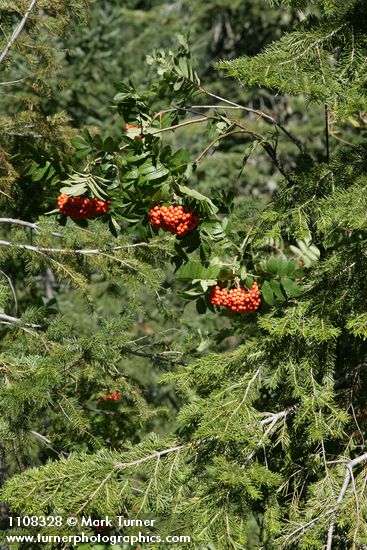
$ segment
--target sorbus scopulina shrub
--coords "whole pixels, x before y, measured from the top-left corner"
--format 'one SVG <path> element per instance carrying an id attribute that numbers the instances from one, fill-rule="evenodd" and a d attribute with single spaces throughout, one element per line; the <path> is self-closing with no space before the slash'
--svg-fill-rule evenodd
<path id="1" fill-rule="evenodd" d="M 260 297 L 261 292 L 258 287 L 258 283 L 254 282 L 250 290 L 248 290 L 242 287 L 237 288 L 233 288 L 228 291 L 227 289 L 217 286 L 213 287 L 210 296 L 210 302 L 218 307 L 223 306 L 228 310 L 233 312 L 246 313 L 256 311 L 259 307 L 261 302 Z"/>
<path id="2" fill-rule="evenodd" d="M 58 207 L 61 213 L 67 216 L 78 219 L 90 218 L 102 214 L 107 213 L 109 210 L 111 200 L 104 201 L 95 197 L 91 199 L 82 195 L 73 197 L 62 193 L 57 200 Z"/>
<path id="3" fill-rule="evenodd" d="M 118 401 L 122 393 L 121 391 L 116 391 L 118 392 L 103 395 L 98 399 L 99 403 L 101 401 Z"/>
<path id="4" fill-rule="evenodd" d="M 189 232 L 194 230 L 198 225 L 200 221 L 199 216 L 188 210 L 185 207 L 176 205 L 172 206 L 161 206 L 157 205 L 149 211 L 149 220 L 153 227 L 162 229 L 178 235 L 182 236 Z"/>

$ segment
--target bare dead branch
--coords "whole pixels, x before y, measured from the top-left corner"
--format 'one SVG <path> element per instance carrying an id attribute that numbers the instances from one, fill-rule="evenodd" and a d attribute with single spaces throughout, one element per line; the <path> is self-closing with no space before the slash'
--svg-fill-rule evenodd
<path id="1" fill-rule="evenodd" d="M 8 323 L 22 323 L 22 320 L 18 318 L 11 316 L 8 315 L 4 313 L 0 313 L 0 318 Z M 25 326 L 33 328 L 41 328 L 41 325 L 30 323 L 24 323 L 24 327 Z"/>
<path id="2" fill-rule="evenodd" d="M 325 550 L 332 550 L 333 535 L 334 531 L 335 523 L 335 517 L 337 513 L 338 508 L 342 501 L 348 488 L 348 487 L 353 475 L 352 469 L 356 466 L 362 462 L 367 460 L 367 453 L 365 453 L 352 460 L 346 464 L 346 472 L 344 480 L 337 500 L 333 519 L 329 527 L 328 532 L 326 548 Z"/>
<path id="3" fill-rule="evenodd" d="M 36 0 L 31 0 L 30 4 L 25 13 L 19 24 L 16 28 L 12 34 L 3 51 L 0 55 L 0 64 L 2 63 L 9 52 L 11 48 L 23 30 L 25 26 L 31 12 L 36 3 Z"/>

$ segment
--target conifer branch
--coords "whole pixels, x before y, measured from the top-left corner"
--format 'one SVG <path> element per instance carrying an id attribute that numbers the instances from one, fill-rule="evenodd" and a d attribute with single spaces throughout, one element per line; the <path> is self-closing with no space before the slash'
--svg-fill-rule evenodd
<path id="1" fill-rule="evenodd" d="M 8 323 L 22 323 L 22 320 L 18 318 L 11 316 L 8 315 L 4 313 L 0 313 L 0 318 Z M 24 327 L 25 326 L 33 328 L 41 328 L 41 325 L 30 323 L 24 323 Z"/>
<path id="2" fill-rule="evenodd" d="M 294 538 L 294 541 L 298 539 L 302 533 L 316 523 L 322 518 L 328 516 L 336 511 L 336 507 L 326 511 L 314 518 L 308 522 L 300 526 L 285 537 L 285 540 L 288 540 Z M 295 535 L 299 535 L 297 536 L 295 538 Z"/>
<path id="3" fill-rule="evenodd" d="M 16 40 L 23 30 L 25 26 L 31 12 L 36 3 L 36 0 L 31 0 L 30 4 L 18 26 L 14 31 L 0 56 L 0 64 L 2 63 Z"/>
<path id="4" fill-rule="evenodd" d="M 237 406 L 229 416 L 224 430 L 224 433 L 226 433 L 230 424 L 232 419 L 241 408 L 244 404 L 246 400 L 251 387 L 260 374 L 261 370 L 260 366 L 255 372 L 251 378 L 246 386 L 246 388 L 243 396 L 241 400 Z"/>
<path id="5" fill-rule="evenodd" d="M 260 425 L 263 426 L 270 424 L 259 441 L 256 446 L 246 458 L 246 463 L 250 461 L 254 457 L 256 453 L 259 448 L 270 434 L 275 426 L 279 420 L 286 418 L 290 414 L 296 411 L 300 404 L 296 404 L 278 413 L 271 414 L 270 416 L 260 421 Z M 241 468 L 245 468 L 244 464 Z"/>
<path id="6" fill-rule="evenodd" d="M 346 471 L 344 480 L 336 503 L 336 506 L 333 511 L 335 516 L 343 499 L 348 488 L 350 482 L 353 476 L 353 468 L 362 462 L 367 460 L 367 453 L 365 453 L 350 461 L 346 465 Z M 327 539 L 326 550 L 332 550 L 332 545 L 333 537 L 335 522 L 335 517 L 334 517 L 329 527 Z"/>
<path id="7" fill-rule="evenodd" d="M 20 225 L 23 226 L 28 227 L 32 229 L 38 230 L 39 228 L 37 225 L 37 224 L 22 220 L 10 218 L 0 218 L 0 223 L 4 223 Z"/>
<path id="8" fill-rule="evenodd" d="M 318 48 L 319 45 L 331 38 L 341 31 L 343 28 L 347 26 L 347 23 L 344 23 L 325 36 L 323 36 L 316 40 L 307 47 L 303 49 L 301 53 L 300 53 L 296 56 L 292 56 L 292 58 L 283 62 L 279 63 L 280 66 L 290 64 L 288 63 L 293 63 L 298 60 L 307 55 L 308 52 L 314 48 Z"/>
<path id="9" fill-rule="evenodd" d="M 294 539 L 294 541 L 298 539 L 303 532 L 322 519 L 330 515 L 334 515 L 334 518 L 328 529 L 328 535 L 325 550 L 332 550 L 332 544 L 335 520 L 335 516 L 348 488 L 352 475 L 352 469 L 362 462 L 367 460 L 367 453 L 365 453 L 346 463 L 346 472 L 342 486 L 335 506 L 315 517 L 308 522 L 298 527 L 286 536 L 284 540 Z"/>
<path id="10" fill-rule="evenodd" d="M 154 451 L 154 453 L 137 460 L 125 463 L 117 463 L 114 468 L 115 471 L 121 470 L 126 468 L 135 466 L 150 460 L 159 458 L 173 452 L 178 452 L 183 449 L 188 447 L 190 444 L 183 444 L 185 445 L 180 445 L 166 449 L 162 451 Z"/>
<path id="11" fill-rule="evenodd" d="M 114 470 L 112 470 L 101 482 L 94 491 L 90 494 L 86 500 L 82 505 L 76 512 L 76 515 L 79 515 L 83 510 L 94 498 L 97 494 L 106 484 L 113 475 L 114 474 Z"/>
<path id="12" fill-rule="evenodd" d="M 0 246 L 12 247 L 32 251 L 38 253 L 49 253 L 72 254 L 86 255 L 93 254 L 99 254 L 103 255 L 110 252 L 140 247 L 151 247 L 152 245 L 145 243 L 137 243 L 128 245 L 124 245 L 106 248 L 107 249 L 73 249 L 45 247 L 39 247 L 32 245 L 23 244 L 19 243 L 15 243 L 8 241 L 0 240 Z"/>
<path id="13" fill-rule="evenodd" d="M 8 218 L 0 218 L 0 224 L 2 223 L 7 224 L 11 224 L 20 225 L 38 231 L 40 230 L 40 228 L 37 224 L 30 222 L 18 219 Z M 62 237 L 62 234 L 58 232 L 51 232 L 51 235 L 59 237 Z"/>
<path id="14" fill-rule="evenodd" d="M 270 415 L 266 418 L 260 421 L 260 424 L 263 425 L 272 424 L 275 420 L 275 422 L 291 414 L 296 411 L 299 407 L 299 403 L 297 403 L 293 405 L 282 411 L 278 413 L 274 413 Z"/>

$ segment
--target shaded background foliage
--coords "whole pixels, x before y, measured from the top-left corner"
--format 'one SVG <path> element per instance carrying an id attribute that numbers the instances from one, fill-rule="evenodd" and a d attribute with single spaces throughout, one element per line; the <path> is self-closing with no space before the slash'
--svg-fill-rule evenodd
<path id="1" fill-rule="evenodd" d="M 234 101 L 241 98 L 240 90 L 234 82 L 218 78 L 213 69 L 214 63 L 220 59 L 229 59 L 245 54 L 256 54 L 268 43 L 277 38 L 293 22 L 288 11 L 276 10 L 263 4 L 247 0 L 243 2 L 197 1 L 184 0 L 175 2 L 123 2 L 93 2 L 87 25 L 72 32 L 65 46 L 69 50 L 62 61 L 61 75 L 64 79 L 66 90 L 54 91 L 56 99 L 55 105 L 70 114 L 75 125 L 94 124 L 110 132 L 115 130 L 119 120 L 110 109 L 109 102 L 114 93 L 113 83 L 131 77 L 137 85 L 149 85 L 152 73 L 146 70 L 145 56 L 156 48 L 173 49 L 177 46 L 176 34 L 190 31 L 190 45 L 202 78 L 213 85 L 213 91 L 227 93 Z M 248 94 L 242 93 L 244 99 L 248 100 Z"/>
<path id="2" fill-rule="evenodd" d="M 243 90 L 231 79 L 225 78 L 213 69 L 215 62 L 221 59 L 231 59 L 246 54 L 256 54 L 267 44 L 276 39 L 300 17 L 300 12 L 290 12 L 284 8 L 274 9 L 266 3 L 249 0 L 243 2 L 197 1 L 184 0 L 175 2 L 111 2 L 95 1 L 91 3 L 88 20 L 85 25 L 73 24 L 65 41 L 55 40 L 59 51 L 52 62 L 59 65 L 56 77 L 41 82 L 47 96 L 42 100 L 34 86 L 32 76 L 12 85 L 10 94 L 2 93 L 0 103 L 3 112 L 14 114 L 29 101 L 35 103 L 44 116 L 59 116 L 62 110 L 69 119 L 73 127 L 94 126 L 103 132 L 117 137 L 123 130 L 120 117 L 111 106 L 111 100 L 115 92 L 114 83 L 130 77 L 137 87 L 148 87 L 154 75 L 145 64 L 145 56 L 156 48 L 177 48 L 177 33 L 190 33 L 190 44 L 198 71 L 206 85 L 214 92 L 229 97 L 234 101 L 241 101 L 254 108 L 268 108 L 281 123 L 287 122 L 296 127 L 302 122 L 302 132 L 307 142 L 316 149 L 320 146 L 319 137 L 323 122 L 318 112 L 306 113 L 302 104 L 283 96 L 275 98 L 266 91 Z M 261 194 L 275 191 L 279 176 L 265 157 L 260 153 L 251 160 L 250 169 L 237 181 L 243 158 L 243 144 L 235 136 L 223 142 L 216 148 L 216 154 L 203 160 L 196 182 L 199 186 L 204 179 L 216 180 L 219 188 L 227 185 L 230 180 L 236 188 L 243 188 L 244 193 Z M 180 143 L 195 154 L 200 151 L 200 142 L 207 136 L 189 128 L 181 132 Z M 9 75 L 10 81 L 28 72 L 23 57 L 19 56 Z M 222 168 L 219 174 L 211 161 L 219 157 Z M 157 110 L 165 107 L 157 97 Z M 251 121 L 258 123 L 255 115 Z"/>

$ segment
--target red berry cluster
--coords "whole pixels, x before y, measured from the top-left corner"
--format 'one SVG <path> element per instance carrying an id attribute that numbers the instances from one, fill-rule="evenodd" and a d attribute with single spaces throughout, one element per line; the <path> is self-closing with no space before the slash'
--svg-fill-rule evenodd
<path id="1" fill-rule="evenodd" d="M 57 200 L 58 207 L 61 213 L 67 216 L 78 219 L 90 218 L 102 214 L 109 212 L 110 200 L 103 201 L 95 197 L 91 199 L 82 195 L 73 197 L 62 193 Z"/>
<path id="2" fill-rule="evenodd" d="M 97 400 L 99 401 L 105 401 L 109 400 L 114 401 L 118 401 L 122 393 L 121 391 L 117 391 L 117 392 L 109 394 L 106 394 L 102 396 Z"/>
<path id="3" fill-rule="evenodd" d="M 256 282 L 254 282 L 250 290 L 247 290 L 243 288 L 233 288 L 227 291 L 227 289 L 216 286 L 212 289 L 210 296 L 210 302 L 214 305 L 218 306 L 223 306 L 230 311 L 234 312 L 245 313 L 256 311 L 259 307 L 261 302 L 260 297 L 261 293 Z"/>
<path id="4" fill-rule="evenodd" d="M 198 225 L 200 221 L 200 217 L 190 211 L 188 211 L 182 206 L 158 206 L 158 205 L 149 211 L 149 220 L 153 227 L 160 228 L 164 230 L 180 236 L 184 235 L 189 232 L 194 230 Z"/>

